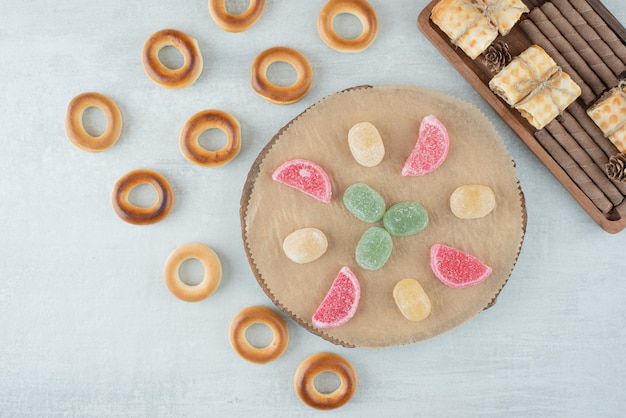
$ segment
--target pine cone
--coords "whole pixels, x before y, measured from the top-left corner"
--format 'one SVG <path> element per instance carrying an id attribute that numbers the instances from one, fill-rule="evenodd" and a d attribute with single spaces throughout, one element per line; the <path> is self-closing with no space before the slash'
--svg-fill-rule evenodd
<path id="1" fill-rule="evenodd" d="M 509 47 L 508 44 L 502 41 L 497 41 L 489 46 L 484 53 L 483 64 L 487 66 L 491 71 L 496 73 L 502 70 L 507 64 L 511 62 L 512 57 L 508 51 Z"/>
<path id="2" fill-rule="evenodd" d="M 606 172 L 609 178 L 615 181 L 620 182 L 626 182 L 626 154 L 620 153 L 610 157 L 609 162 L 605 166 Z"/>

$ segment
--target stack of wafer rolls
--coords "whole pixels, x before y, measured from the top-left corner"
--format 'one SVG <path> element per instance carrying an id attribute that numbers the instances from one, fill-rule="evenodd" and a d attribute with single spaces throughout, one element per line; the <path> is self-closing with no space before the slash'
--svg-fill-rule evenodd
<path id="1" fill-rule="evenodd" d="M 574 102 L 557 118 L 535 133 L 536 138 L 546 150 L 598 208 L 603 213 L 615 212 L 626 217 L 626 185 L 606 176 L 605 167 L 610 158 L 620 152 L 626 151 L 626 137 L 618 140 L 616 133 L 626 125 L 626 87 L 624 83 L 620 83 L 619 78 L 626 70 L 626 46 L 613 30 L 586 0 L 550 0 L 531 10 L 519 26 L 531 42 L 541 46 L 554 60 L 581 88 L 581 98 Z"/>

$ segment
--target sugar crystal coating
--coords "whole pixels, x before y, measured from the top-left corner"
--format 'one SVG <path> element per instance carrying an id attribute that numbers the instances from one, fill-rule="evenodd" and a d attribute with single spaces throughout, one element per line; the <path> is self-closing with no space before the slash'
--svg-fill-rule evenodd
<path id="1" fill-rule="evenodd" d="M 454 215 L 462 219 L 475 219 L 483 217 L 489 214 L 496 207 L 496 199 L 493 191 L 489 186 L 474 184 L 460 186 L 454 191 L 450 197 L 450 208 Z"/>
<path id="2" fill-rule="evenodd" d="M 357 310 L 360 298 L 360 284 L 358 279 L 349 267 L 344 266 L 339 272 L 323 300 L 318 307 L 313 315 L 312 320 L 313 325 L 318 328 L 326 328 L 337 327 L 344 324 L 354 316 Z"/>
<path id="3" fill-rule="evenodd" d="M 314 228 L 301 228 L 288 235 L 283 242 L 283 250 L 286 256 L 292 261 L 299 264 L 309 263 L 319 258 L 326 252 L 328 245 L 327 237 L 321 230 Z"/>
<path id="4" fill-rule="evenodd" d="M 350 150 L 355 160 L 361 165 L 367 167 L 373 167 L 379 164 L 382 160 L 385 154 L 385 147 L 381 135 L 375 126 L 369 122 L 361 122 L 356 124 L 349 130 L 348 137 L 348 142 Z"/>
<path id="5" fill-rule="evenodd" d="M 385 212 L 386 206 L 384 199 L 378 192 L 366 184 L 362 183 L 355 183 L 348 187 L 344 193 L 343 200 L 345 206 L 353 215 L 364 222 L 371 223 L 379 221 L 383 216 Z"/>
<path id="6" fill-rule="evenodd" d="M 448 133 L 444 125 L 433 115 L 425 116 L 420 125 L 418 138 L 415 146 L 410 155 L 406 161 L 402 171 L 402 176 L 420 176 L 431 172 L 438 168 L 444 161 L 447 156 L 449 145 L 449 140 Z"/>
<path id="7" fill-rule="evenodd" d="M 389 208 L 383 217 L 383 223 L 385 228 L 391 235 L 398 236 L 409 236 L 421 231 L 428 225 L 428 214 L 425 208 L 421 205 L 415 202 L 400 202 Z"/>
<path id="8" fill-rule="evenodd" d="M 301 159 L 297 159 L 286 162 L 276 169 L 272 175 L 274 180 L 299 190 L 325 203 L 329 203 L 331 199 L 332 191 L 329 178 L 325 171 L 318 165 L 312 161 Z"/>
<path id="9" fill-rule="evenodd" d="M 390 257 L 393 246 L 392 237 L 385 229 L 378 227 L 371 227 L 365 231 L 358 243 L 356 249 L 356 260 L 358 265 L 363 268 L 369 270 L 377 270 L 384 266 Z"/>
<path id="10" fill-rule="evenodd" d="M 393 292 L 393 296 L 397 306 L 404 317 L 409 320 L 414 321 L 420 321 L 426 318 L 430 315 L 432 307 L 430 299 L 419 282 L 415 279 L 407 278 L 399 281 L 394 287 Z"/>
<path id="11" fill-rule="evenodd" d="M 430 262 L 431 268 L 436 277 L 446 285 L 453 288 L 463 288 L 478 284 L 485 280 L 492 273 L 492 268 L 484 264 L 477 258 L 459 249 L 441 244 L 436 244 L 431 247 L 430 258 Z"/>

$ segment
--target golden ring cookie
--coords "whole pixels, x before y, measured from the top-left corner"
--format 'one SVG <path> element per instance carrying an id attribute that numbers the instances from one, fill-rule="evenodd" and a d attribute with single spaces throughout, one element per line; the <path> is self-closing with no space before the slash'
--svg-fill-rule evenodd
<path id="1" fill-rule="evenodd" d="M 236 118 L 225 112 L 218 110 L 206 110 L 197 113 L 190 118 L 185 124 L 180 135 L 180 149 L 184 156 L 190 161 L 196 164 L 206 167 L 215 167 L 223 165 L 229 162 L 238 155 L 241 147 L 241 143 L 240 126 Z M 202 133 L 213 128 L 220 129 L 226 134 L 227 142 L 222 148 L 214 151 L 207 150 L 199 144 L 199 138 Z"/>
<path id="2" fill-rule="evenodd" d="M 165 177 L 155 171 L 143 169 L 139 169 L 130 172 L 121 177 L 115 184 L 112 193 L 112 204 L 115 211 L 120 218 L 129 223 L 137 225 L 143 225 L 152 224 L 160 221 L 168 215 L 173 205 L 174 198 L 171 186 Z M 157 194 L 157 202 L 150 207 L 145 207 L 137 206 L 131 203 L 128 198 L 131 191 L 136 187 L 143 184 L 149 184 L 154 188 Z"/>
<path id="3" fill-rule="evenodd" d="M 255 363 L 262 364 L 272 361 L 279 357 L 285 350 L 289 342 L 289 333 L 287 325 L 281 316 L 272 309 L 262 306 L 253 306 L 245 309 L 238 313 L 233 320 L 229 328 L 229 339 L 232 347 L 240 356 L 247 360 Z M 263 324 L 270 328 L 273 334 L 273 338 L 270 344 L 265 347 L 258 348 L 250 344 L 245 335 L 246 330 L 254 324 Z"/>
<path id="4" fill-rule="evenodd" d="M 202 300 L 213 294 L 220 284 L 222 276 L 222 266 L 219 258 L 215 252 L 208 246 L 198 243 L 191 243 L 176 248 L 169 256 L 166 261 L 164 269 L 164 277 L 166 285 L 172 294 L 183 301 L 194 302 Z M 179 273 L 179 269 L 182 264 L 189 259 L 196 259 L 201 263 L 204 269 L 204 273 L 202 281 L 196 285 L 190 285 L 181 280 Z"/>
<path id="5" fill-rule="evenodd" d="M 145 71 L 149 78 L 157 84 L 164 87 L 172 89 L 178 89 L 186 87 L 194 83 L 202 71 L 203 65 L 202 56 L 196 40 L 188 35 L 180 31 L 172 29 L 166 29 L 157 32 L 150 36 L 144 45 L 142 53 L 142 63 Z M 159 51 L 166 46 L 171 46 L 177 49 L 182 55 L 184 60 L 183 64 L 180 68 L 174 69 L 168 67 L 162 63 L 159 57 Z"/>
<path id="6" fill-rule="evenodd" d="M 296 50 L 286 47 L 273 47 L 262 52 L 256 57 L 252 65 L 251 72 L 251 84 L 256 93 L 271 102 L 279 104 L 289 104 L 297 102 L 307 94 L 312 84 L 313 76 L 313 71 L 311 65 L 304 55 Z M 276 85 L 269 81 L 266 73 L 269 66 L 276 62 L 284 62 L 290 65 L 296 70 L 297 78 L 293 84 L 285 87 Z"/>
<path id="7" fill-rule="evenodd" d="M 331 353 L 318 353 L 309 357 L 302 362 L 296 371 L 294 379 L 294 384 L 296 392 L 300 399 L 306 404 L 311 407 L 322 410 L 328 410 L 337 408 L 342 406 L 350 400 L 356 391 L 357 383 L 357 376 L 355 371 L 351 364 L 341 356 Z M 314 384 L 315 377 L 325 372 L 335 373 L 340 378 L 340 385 L 336 390 L 330 393 L 322 393 L 317 390 Z"/>
<path id="8" fill-rule="evenodd" d="M 265 4 L 265 0 L 250 0 L 248 7 L 244 12 L 236 15 L 228 12 L 225 4 L 227 0 L 209 0 L 208 5 L 209 11 L 211 16 L 218 26 L 222 29 L 229 32 L 241 32 L 246 30 L 249 28 L 259 19 L 263 12 Z"/>
<path id="9" fill-rule="evenodd" d="M 111 147 L 116 143 L 120 136 L 122 128 L 122 116 L 120 111 L 116 104 L 109 98 L 99 93 L 91 92 L 79 94 L 70 101 L 67 109 L 65 121 L 65 127 L 68 138 L 74 145 L 83 150 L 93 152 L 98 152 L 103 151 Z M 105 115 L 107 119 L 107 125 L 105 130 L 100 136 L 94 137 L 87 132 L 83 124 L 83 115 L 85 110 L 90 107 L 95 107 L 101 110 Z"/>
<path id="10" fill-rule="evenodd" d="M 330 48 L 343 52 L 356 52 L 361 51 L 369 47 L 376 37 L 377 33 L 378 25 L 376 13 L 370 4 L 363 0 L 330 0 L 323 7 L 318 17 L 318 31 L 321 38 Z M 351 39 L 344 38 L 337 33 L 333 26 L 334 18 L 338 15 L 344 13 L 351 14 L 358 18 L 362 25 L 363 29 L 361 34 L 355 38 Z"/>

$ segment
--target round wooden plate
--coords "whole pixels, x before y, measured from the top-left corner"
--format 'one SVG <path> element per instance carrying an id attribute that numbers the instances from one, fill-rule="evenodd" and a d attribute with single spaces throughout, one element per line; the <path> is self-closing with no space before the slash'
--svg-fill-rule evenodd
<path id="1" fill-rule="evenodd" d="M 461 325 L 492 304 L 510 276 L 521 250 L 526 224 L 526 213 L 523 195 L 515 174 L 515 165 L 496 131 L 486 117 L 474 106 L 449 95 L 411 86 L 362 87 L 346 90 L 326 97 L 292 120 L 276 134 L 261 152 L 252 166 L 242 193 L 240 216 L 245 249 L 253 272 L 259 284 L 270 298 L 282 311 L 308 330 L 334 343 L 346 346 L 380 347 L 404 344 L 428 339 Z M 429 213 L 429 224 L 422 232 L 408 237 L 394 237 L 391 257 L 384 267 L 376 271 L 363 270 L 355 262 L 355 248 L 363 232 L 372 225 L 356 219 L 343 205 L 342 198 L 346 188 L 356 182 L 366 183 L 382 194 L 388 207 L 402 201 L 415 201 L 423 205 Z M 443 284 L 433 275 L 429 261 L 430 247 L 436 243 L 450 245 L 472 254 L 494 269 L 492 273 L 483 283 L 463 289 L 453 289 Z M 310 319 L 342 266 L 350 266 L 361 283 L 361 300 L 355 316 L 341 327 L 316 330 Z M 418 177 L 402 177 L 401 170 L 416 141 L 421 118 L 434 114 L 447 128 L 450 138 L 450 149 L 445 162 L 434 172 Z M 330 177 L 333 195 L 330 204 L 322 203 L 299 191 L 272 180 L 272 172 L 286 161 L 299 158 L 308 159 L 320 165 Z M 483 184 L 493 188 L 497 202 L 496 208 L 487 217 L 471 220 L 457 219 L 449 209 L 449 198 L 454 189 L 464 184 Z M 369 121 L 377 127 L 384 141 L 386 153 L 382 163 L 372 168 L 360 166 L 351 155 L 347 140 L 347 132 L 355 123 Z M 328 250 L 322 257 L 308 264 L 295 264 L 282 252 L 282 242 L 293 230 L 313 226 L 323 231 L 329 240 Z M 416 278 L 432 300 L 432 315 L 420 322 L 412 322 L 404 318 L 396 306 L 392 294 L 393 286 L 403 278 Z"/>

